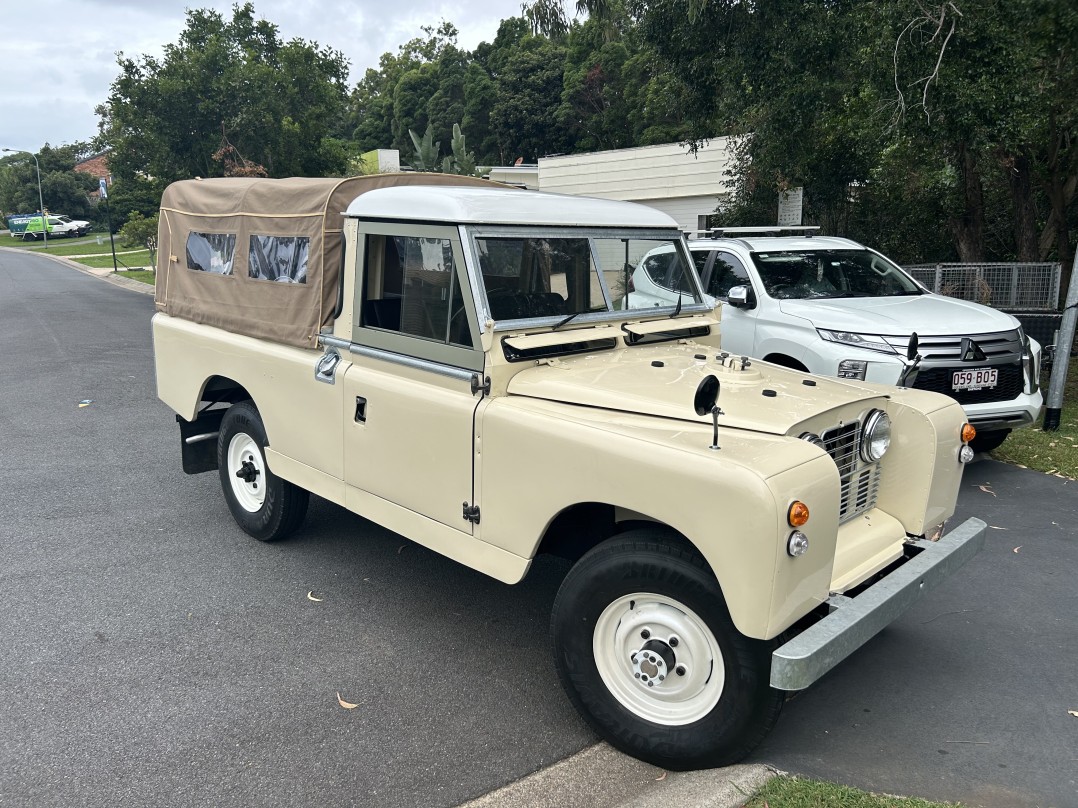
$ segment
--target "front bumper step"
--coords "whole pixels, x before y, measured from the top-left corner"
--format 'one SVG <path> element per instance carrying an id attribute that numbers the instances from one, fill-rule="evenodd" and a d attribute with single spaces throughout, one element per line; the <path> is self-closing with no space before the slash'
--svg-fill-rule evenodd
<path id="1" fill-rule="evenodd" d="M 838 595 L 827 600 L 831 613 L 773 652 L 770 682 L 775 689 L 792 691 L 805 689 L 905 612 L 926 592 L 948 577 L 983 548 L 987 526 L 982 520 L 970 518 L 935 542 L 920 540 L 910 542 L 921 551 L 888 575 L 853 598 Z"/>

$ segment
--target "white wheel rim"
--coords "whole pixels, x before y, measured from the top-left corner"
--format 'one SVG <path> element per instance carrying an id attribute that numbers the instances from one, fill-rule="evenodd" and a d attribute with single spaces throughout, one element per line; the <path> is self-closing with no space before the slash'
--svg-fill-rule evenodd
<path id="1" fill-rule="evenodd" d="M 649 593 L 637 593 L 622 597 L 611 603 L 600 615 L 593 633 L 593 654 L 600 677 L 612 695 L 626 708 L 639 717 L 658 724 L 673 726 L 685 725 L 704 718 L 717 704 L 724 688 L 725 672 L 721 650 L 714 635 L 703 620 L 686 606 L 666 596 Z"/>
<path id="2" fill-rule="evenodd" d="M 266 476 L 265 466 L 260 448 L 252 437 L 244 433 L 237 433 L 230 441 L 227 453 L 227 468 L 233 494 L 240 506 L 249 512 L 254 513 L 260 510 L 265 500 Z M 236 475 L 244 469 L 246 463 L 257 473 L 249 480 Z"/>

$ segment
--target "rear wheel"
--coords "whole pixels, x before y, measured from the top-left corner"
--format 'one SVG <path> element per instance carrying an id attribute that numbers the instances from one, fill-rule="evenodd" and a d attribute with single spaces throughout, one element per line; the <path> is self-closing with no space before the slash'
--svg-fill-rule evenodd
<path id="1" fill-rule="evenodd" d="M 235 520 L 245 532 L 262 541 L 274 541 L 285 537 L 297 529 L 305 517 L 310 497 L 307 491 L 274 475 L 266 463 L 264 450 L 268 443 L 264 427 L 257 409 L 250 401 L 231 405 L 222 420 L 218 438 L 218 468 L 225 499 Z"/>
<path id="2" fill-rule="evenodd" d="M 1010 433 L 1011 429 L 1004 429 L 985 432 L 979 432 L 970 443 L 970 447 L 976 452 L 989 452 L 999 447 L 1004 441 Z"/>
<path id="3" fill-rule="evenodd" d="M 777 719 L 784 695 L 769 686 L 770 644 L 745 637 L 734 628 L 717 581 L 700 555 L 678 537 L 660 529 L 646 528 L 625 533 L 599 545 L 577 562 L 563 583 L 553 608 L 552 631 L 559 674 L 568 695 L 592 727 L 611 744 L 632 755 L 669 770 L 726 766 L 745 757 L 766 735 Z"/>

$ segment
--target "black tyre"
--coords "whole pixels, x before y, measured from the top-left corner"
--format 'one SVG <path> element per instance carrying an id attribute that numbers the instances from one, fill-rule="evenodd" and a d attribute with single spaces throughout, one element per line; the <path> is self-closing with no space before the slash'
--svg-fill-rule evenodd
<path id="1" fill-rule="evenodd" d="M 1004 441 L 1010 433 L 1011 429 L 1004 429 L 978 433 L 970 443 L 970 447 L 976 452 L 989 452 L 999 447 Z"/>
<path id="2" fill-rule="evenodd" d="M 297 529 L 304 520 L 310 497 L 307 491 L 272 474 L 266 463 L 264 449 L 268 444 L 264 427 L 257 409 L 250 401 L 233 404 L 223 417 L 218 438 L 218 462 L 220 479 L 226 502 L 236 521 L 243 530 L 260 541 L 274 541 L 285 537 Z"/>
<path id="3" fill-rule="evenodd" d="M 765 737 L 777 720 L 785 695 L 769 686 L 771 643 L 749 639 L 735 629 L 716 579 L 698 552 L 677 537 L 661 529 L 641 528 L 610 539 L 586 554 L 570 571 L 557 595 L 552 616 L 552 632 L 559 676 L 571 700 L 596 732 L 620 750 L 665 769 L 678 770 L 724 766 L 742 759 Z"/>

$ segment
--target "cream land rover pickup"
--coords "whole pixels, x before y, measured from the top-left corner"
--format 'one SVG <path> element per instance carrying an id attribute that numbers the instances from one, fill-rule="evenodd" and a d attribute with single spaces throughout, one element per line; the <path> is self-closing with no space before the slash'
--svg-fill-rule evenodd
<path id="1" fill-rule="evenodd" d="M 229 509 L 242 529 L 263 542 L 280 539 L 301 526 L 311 492 L 510 585 L 523 579 L 537 553 L 557 553 L 573 562 L 556 598 L 551 625 L 556 665 L 569 697 L 596 731 L 618 748 L 669 769 L 724 765 L 745 756 L 774 725 L 787 692 L 807 687 L 903 612 L 921 593 L 949 575 L 983 545 L 985 524 L 973 518 L 939 537 L 954 505 L 972 431 L 954 400 L 931 392 L 839 381 L 720 352 L 717 327 L 681 233 L 665 214 L 629 203 L 534 193 L 447 175 L 399 174 L 343 179 L 214 179 L 177 182 L 162 197 L 154 337 L 158 394 L 177 414 L 185 472 L 218 471 Z M 676 250 L 691 295 L 672 306 L 635 308 L 625 295 L 638 260 L 663 244 Z"/>

